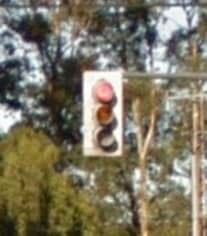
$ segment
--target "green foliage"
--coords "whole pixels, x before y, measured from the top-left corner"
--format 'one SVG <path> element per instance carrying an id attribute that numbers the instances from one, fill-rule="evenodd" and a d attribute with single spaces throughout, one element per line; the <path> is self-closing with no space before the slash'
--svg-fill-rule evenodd
<path id="1" fill-rule="evenodd" d="M 184 236 L 189 235 L 191 230 L 190 215 L 190 202 L 188 198 L 186 197 L 182 191 L 176 190 L 178 191 L 168 193 L 163 195 L 159 197 L 157 197 L 156 201 L 151 204 L 151 214 L 150 221 L 151 235 L 154 236 L 175 236 L 179 235 L 180 236 Z M 177 187 L 175 186 L 171 186 L 172 189 Z M 170 183 L 167 184 L 170 185 Z"/>
<path id="2" fill-rule="evenodd" d="M 60 157 L 60 153 L 58 149 L 46 136 L 39 132 L 35 132 L 29 128 L 24 128 L 16 130 L 4 141 L 0 145 L 1 160 L 0 193 L 0 235 L 19 235 L 17 236 L 45 235 L 63 236 L 68 235 L 82 235 L 87 236 L 98 235 L 97 228 L 97 222 L 98 218 L 95 209 L 90 206 L 87 195 L 82 192 L 76 190 L 67 178 L 55 172 L 54 166 Z M 9 224 L 11 233 L 5 233 Z"/>
<path id="3" fill-rule="evenodd" d="M 33 14 L 28 14 L 24 15 L 19 23 L 16 27 L 16 30 L 21 32 L 23 35 L 25 40 L 28 41 L 41 41 L 45 40 L 48 35 L 52 31 L 50 22 L 42 14 L 38 14 L 38 12 Z"/>
<path id="4" fill-rule="evenodd" d="M 25 11 L 18 23 L 13 18 L 7 22 L 9 26 L 20 34 L 22 39 L 33 43 L 37 46 L 41 61 L 41 66 L 45 79 L 45 88 L 21 87 L 22 76 L 20 72 L 27 61 L 10 60 L 6 63 L 1 63 L 3 84 L 0 89 L 0 102 L 13 109 L 20 109 L 26 121 L 36 127 L 40 127 L 58 144 L 72 144 L 74 149 L 75 144 L 80 143 L 81 139 L 80 129 L 81 123 L 81 75 L 84 70 L 99 68 L 97 62 L 99 57 L 106 56 L 112 60 L 106 69 L 121 67 L 127 70 L 144 70 L 145 60 L 149 55 L 156 40 L 156 28 L 153 24 L 157 17 L 147 8 L 131 5 L 138 2 L 129 0 L 123 1 L 124 6 L 120 13 L 117 7 L 112 8 L 107 5 L 106 1 L 87 0 L 78 2 L 74 4 L 70 1 L 62 0 L 65 5 L 53 19 L 48 19 L 39 12 Z M 80 151 L 67 153 L 69 157 L 66 161 L 61 159 L 61 153 L 46 136 L 39 132 L 26 128 L 14 131 L 0 146 L 0 235 L 30 235 L 49 235 L 53 236 L 64 235 L 83 235 L 90 236 L 97 235 L 118 236 L 133 235 L 138 226 L 133 224 L 132 220 L 129 216 L 126 223 L 123 219 L 124 214 L 129 213 L 137 215 L 138 210 L 138 197 L 132 187 L 132 174 L 137 166 L 137 151 L 120 160 L 103 159 L 99 160 L 83 159 Z M 181 192 L 179 196 L 171 193 L 179 188 L 168 183 L 163 184 L 173 171 L 173 165 L 175 158 L 180 157 L 186 142 L 180 135 L 179 127 L 173 142 L 166 146 L 162 143 L 161 148 L 157 148 L 156 141 L 150 152 L 150 161 L 160 167 L 161 171 L 157 175 L 149 171 L 155 183 L 158 192 L 156 201 L 152 203 L 150 213 L 155 221 L 152 222 L 152 235 L 188 235 L 189 222 L 186 215 L 189 208 Z M 158 93 L 152 94 L 153 84 L 145 81 L 133 81 L 127 99 L 130 107 L 133 99 L 138 97 L 141 102 L 139 109 L 142 116 L 143 132 L 147 131 L 150 112 L 154 106 L 159 106 L 163 97 Z M 84 192 L 76 189 L 67 178 L 56 172 L 54 168 L 57 162 L 64 167 L 71 163 L 80 168 L 95 174 L 96 178 L 96 187 L 90 191 L 90 196 Z M 190 31 L 184 35 L 177 31 L 168 42 L 167 59 L 173 58 L 183 51 L 180 43 L 192 36 Z M 63 38 L 60 32 L 63 20 L 72 30 L 72 37 Z M 22 99 L 27 101 L 28 95 L 35 103 L 26 109 L 22 103 Z M 129 201 L 123 203 L 117 195 L 124 192 L 129 197 Z M 103 201 L 105 196 L 111 196 L 115 202 L 111 205 Z M 74 47 L 79 36 L 83 37 L 78 48 Z M 97 211 L 100 212 L 102 223 L 99 229 L 100 224 Z M 172 194 L 165 203 L 166 193 Z M 7 14 L 15 17 L 20 13 L 18 8 L 16 14 Z M 184 214 L 179 214 L 178 209 L 185 209 Z M 91 207 L 89 199 L 93 199 L 93 204 L 96 208 Z M 144 51 L 143 43 L 147 45 L 149 50 Z M 187 50 L 181 59 L 185 61 Z M 118 1 L 111 1 L 112 5 L 116 5 Z M 58 28 L 53 28 L 52 20 Z M 181 223 L 174 222 L 178 217 Z M 117 224 L 121 217 L 123 223 Z M 13 38 L 10 31 L 8 38 Z M 47 112 L 38 113 L 39 109 Z M 203 34 L 206 32 L 204 25 Z M 104 5 L 98 6 L 98 2 Z M 64 50 L 69 46 L 70 50 Z M 26 92 L 25 96 L 19 96 Z"/>

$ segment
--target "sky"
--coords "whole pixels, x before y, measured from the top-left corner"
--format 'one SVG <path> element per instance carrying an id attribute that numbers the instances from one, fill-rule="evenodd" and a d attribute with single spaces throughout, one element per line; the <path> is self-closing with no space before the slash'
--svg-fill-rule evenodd
<path id="1" fill-rule="evenodd" d="M 7 132 L 12 125 L 17 122 L 21 120 L 21 113 L 19 112 L 12 112 L 8 110 L 3 106 L 0 105 L 0 133 L 1 131 L 3 132 Z"/>
<path id="2" fill-rule="evenodd" d="M 186 18 L 186 14 L 181 7 L 172 7 L 171 9 L 165 10 L 164 14 L 162 15 L 165 17 L 160 18 L 159 22 L 158 23 L 158 29 L 161 42 L 164 42 L 169 39 L 170 35 L 179 28 L 187 28 L 188 26 Z M 154 52 L 154 58 L 155 56 L 154 63 L 154 69 L 153 67 L 154 72 L 166 73 L 168 70 L 169 66 L 169 62 L 165 60 L 163 60 L 164 56 L 165 48 L 162 43 L 161 45 L 157 45 L 156 49 Z M 194 20 L 193 18 L 192 26 L 196 25 L 198 22 L 198 15 L 195 15 Z M 151 70 L 149 63 L 149 59 L 147 65 L 147 71 Z"/>

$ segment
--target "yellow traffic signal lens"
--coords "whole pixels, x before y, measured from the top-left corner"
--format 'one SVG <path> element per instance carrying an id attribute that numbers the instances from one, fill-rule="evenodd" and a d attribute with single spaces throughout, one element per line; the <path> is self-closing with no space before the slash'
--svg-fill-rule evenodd
<path id="1" fill-rule="evenodd" d="M 108 125 L 113 122 L 114 118 L 114 114 L 111 106 L 107 105 L 103 105 L 101 106 L 97 109 L 96 118 L 99 124 L 104 125 Z"/>

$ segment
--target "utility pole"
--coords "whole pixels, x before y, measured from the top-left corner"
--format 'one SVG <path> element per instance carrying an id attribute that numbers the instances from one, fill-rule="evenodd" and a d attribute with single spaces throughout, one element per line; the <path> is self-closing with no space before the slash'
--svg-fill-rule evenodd
<path id="1" fill-rule="evenodd" d="M 200 133 L 201 151 L 201 200 L 202 218 L 202 236 L 207 236 L 206 219 L 206 205 L 205 196 L 206 192 L 205 179 L 205 131 L 204 118 L 205 120 L 204 113 L 204 105 L 205 99 L 204 101 L 204 96 L 201 96 L 200 101 Z"/>
<path id="2" fill-rule="evenodd" d="M 206 225 L 206 210 L 205 193 L 206 189 L 205 182 L 205 168 L 204 164 L 205 156 L 205 142 L 204 111 L 204 96 L 200 96 L 199 100 L 193 100 L 192 111 L 193 132 L 192 141 L 192 149 L 193 153 L 192 160 L 192 221 L 192 236 L 207 236 Z"/>
<path id="3" fill-rule="evenodd" d="M 200 178 L 201 174 L 200 167 L 201 166 L 200 149 L 199 145 L 200 145 L 198 138 L 199 130 L 199 111 L 198 102 L 194 99 L 192 106 L 192 121 L 193 125 L 192 144 L 192 154 L 193 152 L 192 159 L 192 236 L 201 236 L 201 219 L 200 215 L 201 213 L 200 204 L 200 193 L 201 187 Z"/>
<path id="4" fill-rule="evenodd" d="M 192 100 L 192 142 L 192 167 L 192 209 L 192 236 L 207 236 L 206 225 L 206 208 L 205 193 L 206 189 L 205 182 L 205 168 L 204 164 L 205 154 L 205 140 L 204 138 L 206 134 L 205 130 L 204 121 L 204 103 L 207 98 L 200 90 L 202 88 L 193 86 L 193 95 L 181 96 L 177 96 L 167 98 L 173 100 Z M 196 93 L 197 90 L 199 93 Z"/>
<path id="5" fill-rule="evenodd" d="M 203 164 L 202 160 L 204 153 L 204 136 L 203 111 L 203 100 L 200 96 L 198 99 L 193 99 L 192 110 L 192 124 L 193 128 L 192 141 L 192 236 L 203 236 L 204 231 L 203 222 L 203 218 L 204 214 L 203 209 L 203 197 L 202 184 L 203 180 L 202 175 L 202 164 Z M 198 68 L 197 67 L 197 43 L 193 41 L 192 45 L 192 67 L 195 72 Z M 202 89 L 202 85 L 198 78 L 192 85 L 193 92 L 193 96 L 197 94 Z"/>

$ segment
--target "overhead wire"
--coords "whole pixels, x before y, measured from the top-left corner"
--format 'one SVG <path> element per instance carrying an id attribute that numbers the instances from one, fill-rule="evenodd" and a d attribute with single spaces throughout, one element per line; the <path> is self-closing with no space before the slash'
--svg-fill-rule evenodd
<path id="1" fill-rule="evenodd" d="M 91 4 L 84 3 L 85 6 L 89 6 L 102 7 L 106 8 L 107 7 L 126 7 L 147 8 L 154 8 L 158 7 L 162 8 L 169 7 L 207 7 L 207 1 L 204 2 L 202 1 L 186 2 L 182 3 L 178 2 L 170 3 L 165 3 L 162 1 L 153 1 L 155 2 L 141 3 L 108 3 L 100 4 L 102 3 L 93 4 L 95 3 Z M 12 8 L 16 9 L 29 8 L 35 8 L 39 7 L 48 8 L 59 8 L 66 7 L 69 5 L 71 5 L 71 3 L 67 4 L 60 3 L 60 4 L 45 3 L 31 4 L 18 4 L 10 3 L 12 4 L 0 2 L 0 8 Z M 73 3 L 73 5 L 79 5 L 74 3 Z"/>

